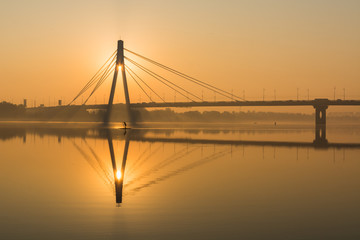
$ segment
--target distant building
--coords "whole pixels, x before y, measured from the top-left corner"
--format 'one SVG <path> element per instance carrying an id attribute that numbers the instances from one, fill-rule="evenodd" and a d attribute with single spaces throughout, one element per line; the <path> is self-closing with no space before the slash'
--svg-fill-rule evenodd
<path id="1" fill-rule="evenodd" d="M 62 104 L 62 100 L 58 100 L 58 106 L 61 106 Z"/>
<path id="2" fill-rule="evenodd" d="M 24 107 L 26 108 L 27 106 L 27 99 L 24 99 L 23 102 Z"/>

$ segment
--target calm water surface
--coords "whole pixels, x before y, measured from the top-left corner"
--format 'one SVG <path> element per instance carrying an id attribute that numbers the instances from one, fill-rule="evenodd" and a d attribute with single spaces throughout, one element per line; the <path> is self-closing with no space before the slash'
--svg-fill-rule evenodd
<path id="1" fill-rule="evenodd" d="M 0 239 L 360 239 L 360 125 L 327 126 L 327 142 L 314 143 L 314 130 L 312 125 L 301 126 L 288 124 L 247 126 L 243 125 L 180 125 L 172 127 L 162 125 L 144 126 L 125 131 L 121 129 L 101 129 L 79 124 L 75 126 L 56 124 L 0 124 Z"/>

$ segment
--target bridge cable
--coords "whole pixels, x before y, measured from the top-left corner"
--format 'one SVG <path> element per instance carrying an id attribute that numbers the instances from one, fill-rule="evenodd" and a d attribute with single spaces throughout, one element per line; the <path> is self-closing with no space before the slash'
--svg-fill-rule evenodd
<path id="1" fill-rule="evenodd" d="M 95 86 L 93 92 L 94 90 L 96 91 L 99 87 L 106 79 L 113 70 L 114 72 L 114 68 L 116 63 L 116 56 L 114 56 L 113 60 L 111 62 L 106 68 L 104 71 L 104 72 L 101 77 L 98 81 L 96 85 Z M 109 72 L 111 69 L 112 71 L 109 74 Z"/>
<path id="2" fill-rule="evenodd" d="M 112 182 L 112 178 L 105 166 L 103 160 L 98 156 L 94 150 L 89 144 L 86 140 L 86 138 L 85 137 L 84 141 L 86 145 L 98 163 L 99 166 L 102 171 L 103 171 L 104 175 L 110 184 Z"/>
<path id="3" fill-rule="evenodd" d="M 76 144 L 74 140 L 72 140 L 72 142 L 75 148 L 77 149 L 87 162 L 93 169 L 104 182 L 107 186 L 111 185 L 111 180 L 109 183 L 107 178 L 102 175 L 101 171 L 99 170 L 91 157 L 80 147 Z"/>
<path id="4" fill-rule="evenodd" d="M 158 94 L 141 78 L 132 70 L 129 66 L 125 65 L 125 68 L 132 72 L 140 81 L 144 83 L 144 85 L 145 85 L 158 97 L 164 102 L 166 103 L 166 101 Z"/>
<path id="5" fill-rule="evenodd" d="M 116 52 L 118 51 L 114 51 L 114 52 L 106 61 L 102 66 L 95 74 L 80 91 L 75 97 L 68 105 L 68 106 L 70 105 L 80 96 L 95 83 L 99 76 L 104 70 L 104 68 L 111 58 L 112 60 L 115 54 L 116 57 Z"/>
<path id="6" fill-rule="evenodd" d="M 86 99 L 82 104 L 83 105 L 85 105 L 89 99 L 96 91 L 101 85 L 108 77 L 114 70 L 108 71 L 112 68 L 108 68 L 101 77 L 98 81 L 94 88 Z M 115 64 L 111 65 L 114 66 L 114 65 Z"/>
<path id="7" fill-rule="evenodd" d="M 210 90 L 218 93 L 228 98 L 229 98 L 233 99 L 234 97 L 239 99 L 243 101 L 247 101 L 246 100 L 238 96 L 221 89 L 216 87 L 212 85 L 195 78 L 174 69 L 166 66 L 160 63 L 141 55 L 132 51 L 128 49 L 124 48 L 124 50 L 128 51 L 128 52 L 133 54 L 155 65 L 173 73 L 190 81 L 197 84 Z M 215 89 L 219 91 L 217 91 L 213 90 Z M 223 94 L 221 93 L 219 92 L 223 92 Z M 228 95 L 223 95 L 226 94 Z"/>
<path id="8" fill-rule="evenodd" d="M 197 167 L 205 164 L 218 159 L 223 156 L 229 154 L 229 151 L 224 150 L 224 151 L 219 152 L 198 160 L 194 162 L 188 164 L 182 167 L 172 171 L 167 174 L 154 178 L 154 180 L 151 180 L 146 183 L 145 183 L 138 187 L 134 187 L 128 190 L 128 193 L 135 193 L 143 189 L 168 179 L 179 174 L 186 172 Z M 127 184 L 125 184 L 126 188 Z"/>
<path id="9" fill-rule="evenodd" d="M 99 70 L 99 74 L 97 74 L 96 78 L 94 78 L 91 82 L 91 83 L 89 82 L 78 94 L 68 105 L 68 106 L 72 103 L 79 97 L 87 91 L 90 87 L 94 85 L 96 81 L 99 81 L 99 76 L 100 78 L 100 80 L 108 68 L 116 58 L 116 56 L 114 56 L 110 63 L 104 68 L 103 69 L 104 65 L 101 70 L 100 72 Z"/>
<path id="10" fill-rule="evenodd" d="M 126 67 L 125 70 L 131 77 L 140 88 L 150 100 L 152 102 L 154 102 L 151 98 L 143 88 L 134 77 L 128 70 Z"/>
<path id="11" fill-rule="evenodd" d="M 162 79 L 176 87 L 189 94 L 202 101 L 202 99 L 193 94 L 179 86 L 175 84 L 161 76 L 148 69 L 140 64 L 132 60 L 125 56 L 125 60 L 126 59 L 136 66 L 150 75 L 167 86 L 180 94 L 186 98 L 193 102 L 195 102 L 195 101 L 181 92 L 172 87 L 168 84 L 161 80 Z"/>
<path id="12" fill-rule="evenodd" d="M 97 84 L 97 85 L 91 93 L 87 98 L 83 104 L 81 105 L 85 105 L 89 99 L 102 84 L 114 71 L 114 69 L 112 70 L 105 75 L 107 76 L 104 76 L 102 81 Z"/>
<path id="13" fill-rule="evenodd" d="M 148 177 L 154 173 L 155 173 L 173 163 L 177 161 L 177 160 L 181 160 L 186 156 L 197 150 L 197 148 L 194 148 L 189 151 L 184 151 L 188 147 L 185 147 L 182 151 L 174 153 L 173 155 L 162 161 L 156 165 L 144 172 L 139 176 L 135 178 L 131 181 L 128 181 L 126 185 L 128 187 L 132 185 L 138 181 L 146 177 Z"/>
<path id="14" fill-rule="evenodd" d="M 135 159 L 133 163 L 131 164 L 133 165 L 128 165 L 127 169 L 127 173 L 129 177 L 131 174 L 130 174 L 133 168 L 134 169 L 138 169 L 133 166 L 136 166 L 140 160 L 141 163 L 141 160 L 145 157 L 147 156 L 145 154 L 150 150 L 151 150 L 151 144 L 149 144 L 149 145 L 140 155 L 137 159 Z M 149 152 L 151 153 L 151 151 Z"/>
<path id="15" fill-rule="evenodd" d="M 202 99 L 195 95 L 190 92 L 179 86 L 167 79 L 152 71 L 140 64 L 129 58 L 125 56 L 125 60 L 126 59 L 131 62 L 131 63 L 147 73 L 151 76 L 153 77 L 170 88 L 177 92 L 186 98 L 193 102 L 195 102 L 195 101 L 178 90 L 177 90 L 164 82 L 165 81 L 178 88 L 188 94 L 193 96 L 198 99 L 200 100 Z M 164 81 L 160 80 L 163 79 Z M 159 79 L 160 78 L 162 79 Z"/>
<path id="16" fill-rule="evenodd" d="M 246 101 L 246 100 L 238 96 L 221 89 L 202 81 L 185 74 L 164 65 L 155 61 L 145 57 L 130 50 L 126 49 L 125 50 L 153 64 L 181 77 L 192 82 L 210 90 L 220 94 L 228 98 L 232 99 L 235 97 L 241 100 Z M 226 95 L 222 94 L 224 93 L 228 95 Z M 239 100 L 234 100 L 237 101 Z"/>
<path id="17" fill-rule="evenodd" d="M 81 92 L 80 90 L 80 96 L 83 93 L 93 85 L 99 77 L 103 74 L 107 67 L 104 68 L 105 64 L 108 62 L 109 58 L 104 65 L 99 70 L 97 74 L 96 74 L 97 76 L 93 78 L 93 80 L 87 84 L 85 86 L 82 90 Z M 109 64 L 111 64 L 111 63 L 116 57 L 115 55 L 114 57 L 114 53 L 112 56 L 113 58 Z"/>
<path id="18" fill-rule="evenodd" d="M 136 165 L 134 164 L 132 169 L 129 170 L 131 171 L 127 171 L 127 174 L 130 175 L 133 173 L 134 173 L 135 170 L 142 169 L 141 166 L 144 164 L 153 156 L 161 149 L 161 144 L 160 146 L 155 149 L 156 150 L 151 151 L 151 147 L 150 150 L 150 151 L 144 158 L 139 161 L 138 160 Z"/>
<path id="19" fill-rule="evenodd" d="M 85 105 L 86 103 L 89 99 L 96 91 L 109 76 L 115 69 L 114 68 L 116 64 L 116 61 L 114 61 L 110 66 L 109 64 L 106 70 L 90 94 L 82 105 Z M 111 71 L 109 70 L 112 69 Z"/>

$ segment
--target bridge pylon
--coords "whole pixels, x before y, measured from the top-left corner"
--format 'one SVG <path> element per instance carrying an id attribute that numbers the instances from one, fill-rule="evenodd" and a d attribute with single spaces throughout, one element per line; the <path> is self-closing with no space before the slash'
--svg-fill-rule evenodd
<path id="1" fill-rule="evenodd" d="M 115 92 L 117 80 L 117 78 L 119 70 L 121 71 L 123 82 L 126 106 L 129 118 L 130 118 L 130 122 L 133 122 L 133 119 L 130 108 L 130 101 L 128 88 L 125 69 L 124 60 L 124 44 L 123 40 L 118 40 L 117 51 L 117 55 L 115 67 L 114 75 L 111 88 L 110 95 L 107 108 L 107 111 L 105 115 L 104 123 L 107 124 L 111 121 L 110 120 L 112 109 Z"/>

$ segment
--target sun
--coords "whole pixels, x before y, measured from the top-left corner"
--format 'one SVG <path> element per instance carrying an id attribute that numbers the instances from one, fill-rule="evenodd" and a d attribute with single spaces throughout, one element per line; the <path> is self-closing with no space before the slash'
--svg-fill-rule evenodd
<path id="1" fill-rule="evenodd" d="M 120 170 L 117 170 L 116 175 L 116 179 L 119 180 L 122 178 L 122 174 Z"/>

